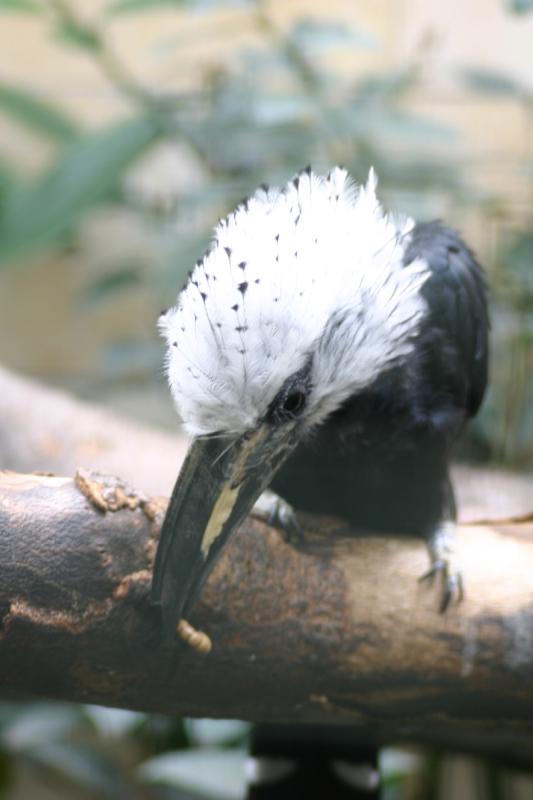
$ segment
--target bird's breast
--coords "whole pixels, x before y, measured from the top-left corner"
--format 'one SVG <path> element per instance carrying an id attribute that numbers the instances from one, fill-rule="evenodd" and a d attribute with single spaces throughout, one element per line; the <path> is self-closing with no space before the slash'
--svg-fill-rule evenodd
<path id="1" fill-rule="evenodd" d="M 440 490 L 442 475 L 446 470 L 447 450 L 443 438 L 420 425 L 405 408 L 386 407 L 367 398 L 362 398 L 347 410 L 333 416 L 296 449 L 274 479 L 272 488 L 297 509 L 311 513 L 339 516 L 347 520 L 353 527 L 373 531 L 418 532 L 425 527 L 428 516 L 433 513 L 435 491 Z"/>

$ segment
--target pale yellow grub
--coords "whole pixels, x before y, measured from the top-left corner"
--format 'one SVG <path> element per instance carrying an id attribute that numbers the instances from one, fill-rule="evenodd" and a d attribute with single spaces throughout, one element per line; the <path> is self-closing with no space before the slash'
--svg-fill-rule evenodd
<path id="1" fill-rule="evenodd" d="M 196 629 L 186 620 L 183 617 L 178 623 L 176 627 L 176 632 L 190 647 L 203 654 L 208 654 L 212 648 L 212 642 L 208 635 L 202 631 Z"/>

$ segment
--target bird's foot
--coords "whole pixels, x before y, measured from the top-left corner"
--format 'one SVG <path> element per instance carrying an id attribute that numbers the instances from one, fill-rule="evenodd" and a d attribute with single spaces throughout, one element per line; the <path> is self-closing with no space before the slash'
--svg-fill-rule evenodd
<path id="1" fill-rule="evenodd" d="M 464 595 L 463 580 L 462 575 L 457 563 L 455 547 L 455 535 L 456 527 L 454 522 L 448 521 L 443 521 L 432 531 L 427 540 L 427 544 L 431 561 L 431 567 L 425 574 L 420 577 L 418 581 L 433 581 L 437 576 L 441 576 L 442 586 L 439 608 L 440 613 L 444 613 L 452 602 L 460 603 Z"/>
<path id="2" fill-rule="evenodd" d="M 271 490 L 267 489 L 260 496 L 254 505 L 251 514 L 270 525 L 278 528 L 282 533 L 286 541 L 302 541 L 304 533 L 303 529 L 292 506 L 277 494 Z"/>

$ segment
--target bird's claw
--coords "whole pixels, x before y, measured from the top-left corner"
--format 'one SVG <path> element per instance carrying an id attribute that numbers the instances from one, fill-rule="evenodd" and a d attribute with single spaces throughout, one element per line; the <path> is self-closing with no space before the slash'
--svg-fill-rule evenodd
<path id="1" fill-rule="evenodd" d="M 439 612 L 444 614 L 452 602 L 460 603 L 464 597 L 463 579 L 461 572 L 452 570 L 449 563 L 446 559 L 437 559 L 432 565 L 430 569 L 419 578 L 419 582 L 427 581 L 432 582 L 438 575 L 442 575 L 442 590 L 439 607 Z"/>
<path id="2" fill-rule="evenodd" d="M 464 594 L 463 578 L 460 570 L 456 564 L 455 543 L 455 524 L 450 521 L 442 521 L 431 533 L 428 539 L 428 545 L 431 561 L 431 568 L 419 578 L 419 582 L 428 581 L 432 583 L 435 578 L 441 576 L 442 588 L 439 607 L 439 612 L 444 613 L 452 602 L 459 603 L 463 600 Z"/>
<path id="3" fill-rule="evenodd" d="M 256 502 L 252 510 L 252 515 L 279 529 L 282 533 L 286 541 L 302 541 L 304 533 L 303 529 L 292 506 L 282 498 L 274 492 L 270 490 L 266 490 L 260 496 Z"/>

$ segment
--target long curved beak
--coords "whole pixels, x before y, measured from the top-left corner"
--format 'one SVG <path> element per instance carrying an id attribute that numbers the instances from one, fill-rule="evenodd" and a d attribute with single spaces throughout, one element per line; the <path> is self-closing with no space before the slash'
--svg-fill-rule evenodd
<path id="1" fill-rule="evenodd" d="M 269 485 L 274 474 L 299 441 L 298 425 L 279 425 L 263 421 L 259 427 L 234 440 L 215 436 L 197 439 L 192 443 L 172 493 L 163 525 L 155 563 L 152 587 L 152 601 L 161 605 L 164 629 L 170 637 L 175 635 L 177 624 L 190 610 L 228 539 L 249 512 L 262 491 Z"/>

